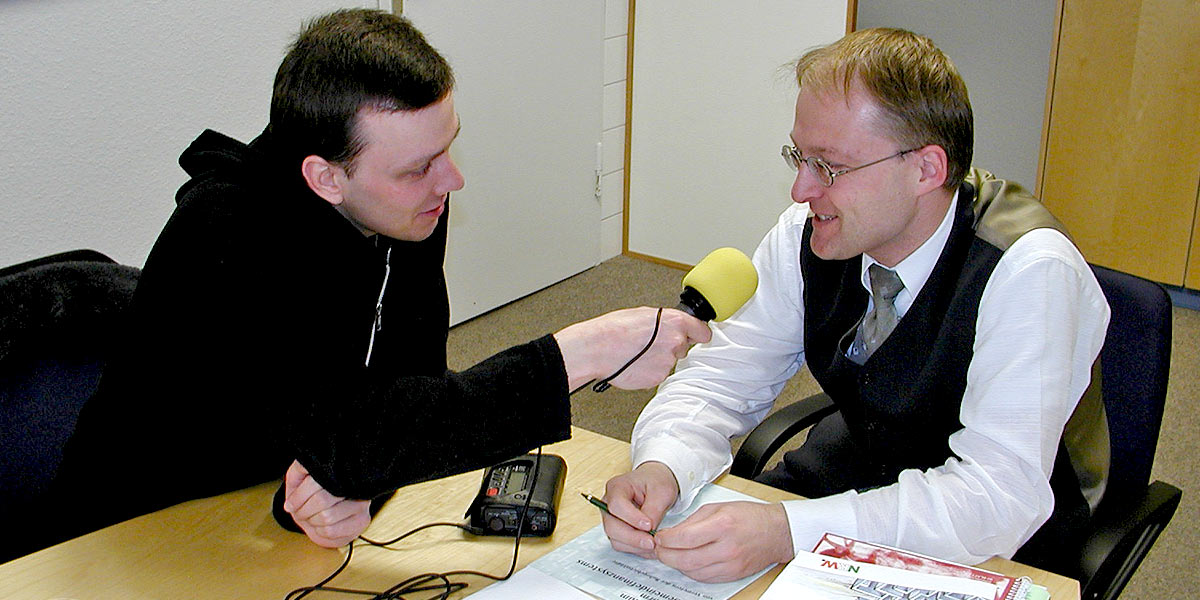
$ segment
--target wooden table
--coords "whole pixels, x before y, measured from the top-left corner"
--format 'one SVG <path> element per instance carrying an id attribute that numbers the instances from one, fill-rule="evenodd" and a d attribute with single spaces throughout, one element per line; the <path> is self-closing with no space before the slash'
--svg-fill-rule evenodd
<path id="1" fill-rule="evenodd" d="M 283 531 L 270 517 L 270 500 L 278 483 L 268 483 L 215 497 L 188 502 L 77 538 L 0 566 L 0 599 L 83 600 L 162 598 L 283 598 L 290 590 L 319 582 L 342 563 L 346 550 L 326 550 L 313 545 L 304 536 Z M 512 557 L 512 538 L 474 537 L 455 528 L 444 527 L 423 531 L 399 543 L 395 550 L 356 545 L 350 566 L 332 585 L 381 591 L 414 574 L 462 569 L 478 570 L 499 575 L 506 572 Z M 520 567 L 600 523 L 599 511 L 577 496 L 576 489 L 602 494 L 607 479 L 629 468 L 629 444 L 574 427 L 572 440 L 546 447 L 544 451 L 565 457 L 568 469 L 556 532 L 549 539 L 526 538 L 520 543 Z M 462 522 L 465 510 L 479 487 L 480 471 L 402 488 L 375 519 L 365 535 L 374 539 L 388 539 L 425 523 L 439 521 Z M 1079 589 L 1076 581 L 1002 559 L 992 559 L 981 566 L 1013 575 L 1027 575 L 1051 590 L 1054 600 L 1079 600 Z M 767 500 L 795 498 L 785 492 L 736 477 L 724 476 L 718 484 Z M 734 598 L 757 598 L 782 567 L 777 567 Z M 471 585 L 459 595 L 469 595 L 492 581 L 478 577 L 458 576 Z"/>

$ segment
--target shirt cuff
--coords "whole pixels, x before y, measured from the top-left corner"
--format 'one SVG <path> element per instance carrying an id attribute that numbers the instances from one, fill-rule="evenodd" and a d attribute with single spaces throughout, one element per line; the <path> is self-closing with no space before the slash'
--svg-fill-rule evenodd
<path id="1" fill-rule="evenodd" d="M 694 450 L 673 436 L 660 436 L 642 440 L 632 449 L 632 462 L 633 468 L 647 462 L 662 462 L 674 473 L 680 491 L 678 499 L 668 512 L 672 514 L 689 507 L 702 487 L 708 482 L 702 461 L 697 458 Z"/>
<path id="2" fill-rule="evenodd" d="M 811 552 L 825 533 L 834 533 L 852 538 L 858 538 L 858 527 L 851 500 L 858 494 L 854 489 L 840 494 L 816 499 L 792 500 L 782 502 L 789 524 L 794 552 Z"/>

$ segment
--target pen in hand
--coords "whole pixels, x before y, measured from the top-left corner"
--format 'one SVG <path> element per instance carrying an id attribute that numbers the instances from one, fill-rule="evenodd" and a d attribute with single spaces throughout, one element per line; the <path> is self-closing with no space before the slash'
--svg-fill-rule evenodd
<path id="1" fill-rule="evenodd" d="M 602 500 L 589 493 L 580 492 L 581 496 L 590 503 L 598 508 L 603 512 L 637 529 L 638 528 L 618 517 L 610 512 L 606 503 Z M 652 536 L 656 535 L 657 529 L 651 529 L 647 532 Z"/>

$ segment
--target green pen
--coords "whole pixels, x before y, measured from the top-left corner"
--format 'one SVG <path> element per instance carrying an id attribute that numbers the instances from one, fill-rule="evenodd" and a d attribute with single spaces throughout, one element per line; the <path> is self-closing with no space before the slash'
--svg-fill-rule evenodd
<path id="1" fill-rule="evenodd" d="M 606 503 L 602 500 L 588 493 L 581 492 L 580 493 L 582 497 L 590 503 L 598 508 L 606 514 L 618 519 L 636 529 L 638 528 L 618 517 L 617 517 L 610 512 Z M 657 529 L 652 529 L 647 532 L 652 536 L 656 535 Z"/>

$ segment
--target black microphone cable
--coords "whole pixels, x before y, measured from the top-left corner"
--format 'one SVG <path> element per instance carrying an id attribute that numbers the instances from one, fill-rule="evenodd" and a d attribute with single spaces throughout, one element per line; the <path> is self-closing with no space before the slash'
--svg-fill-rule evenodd
<path id="1" fill-rule="evenodd" d="M 441 573 L 427 573 L 413 576 L 383 591 L 375 591 L 333 587 L 327 585 L 347 568 L 353 555 L 354 541 L 348 543 L 345 561 L 332 573 L 316 585 L 298 588 L 288 593 L 283 600 L 298 600 L 316 592 L 326 592 L 365 596 L 375 600 L 403 600 L 406 595 L 424 592 L 441 591 L 426 600 L 448 600 L 450 594 L 469 587 L 469 583 L 450 581 L 449 577 L 460 575 L 477 576 L 498 581 L 508 580 L 515 572 L 518 561 L 520 542 L 525 526 L 529 508 L 538 480 L 542 450 L 539 445 L 535 457 L 532 483 L 519 516 L 513 551 L 513 557 L 506 575 L 499 576 L 474 570 L 454 570 Z M 420 531 L 439 526 L 455 527 L 474 534 L 473 529 L 460 523 L 436 522 L 420 526 L 387 541 L 375 541 L 360 535 L 358 539 L 369 545 L 386 548 Z"/>
<path id="2" fill-rule="evenodd" d="M 643 348 L 621 367 L 609 376 L 599 381 L 592 380 L 595 382 L 592 388 L 594 392 L 601 393 L 612 387 L 610 382 L 621 374 L 649 350 L 652 346 L 656 338 L 660 328 L 663 310 L 661 306 L 657 311 L 655 324 L 649 340 Z M 571 391 L 568 395 L 573 395 L 593 382 L 588 382 Z"/>

